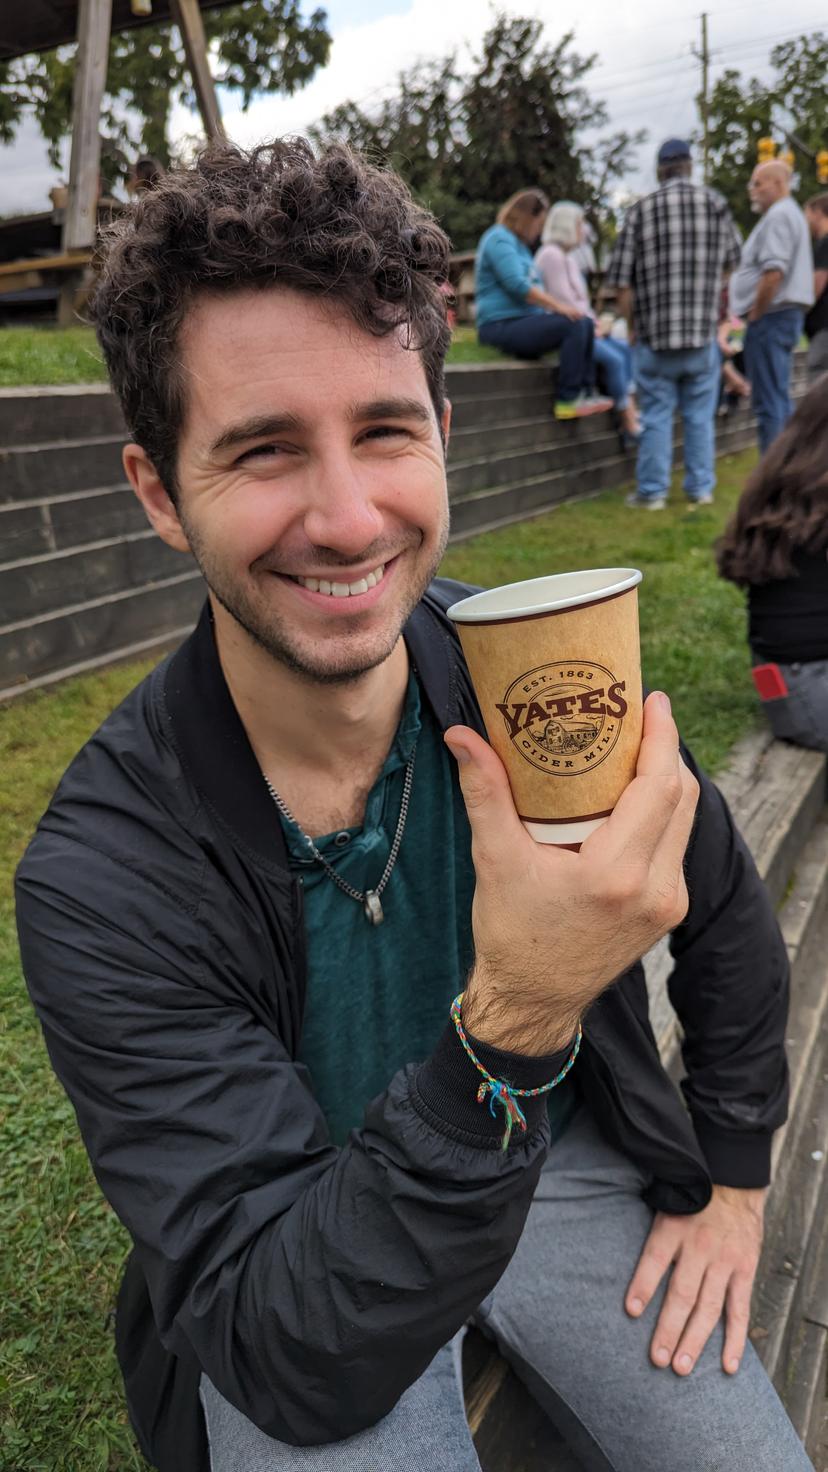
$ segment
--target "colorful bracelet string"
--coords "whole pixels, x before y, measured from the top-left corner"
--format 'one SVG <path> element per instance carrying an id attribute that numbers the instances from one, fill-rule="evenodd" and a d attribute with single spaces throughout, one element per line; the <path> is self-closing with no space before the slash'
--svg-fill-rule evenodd
<path id="1" fill-rule="evenodd" d="M 562 1082 L 572 1067 L 580 1049 L 583 1034 L 580 1020 L 571 1053 L 560 1072 L 549 1082 L 542 1086 L 532 1089 L 515 1088 L 493 1077 L 476 1056 L 469 1043 L 461 1020 L 461 1009 L 464 993 L 460 993 L 451 1004 L 451 1016 L 465 1052 L 483 1077 L 477 1093 L 477 1099 L 481 1104 L 489 1094 L 489 1112 L 495 1117 L 495 1105 L 501 1105 L 505 1116 L 505 1125 L 501 1149 L 507 1149 L 514 1125 L 526 1131 L 526 1120 L 516 1097 L 536 1097 L 550 1091 Z"/>

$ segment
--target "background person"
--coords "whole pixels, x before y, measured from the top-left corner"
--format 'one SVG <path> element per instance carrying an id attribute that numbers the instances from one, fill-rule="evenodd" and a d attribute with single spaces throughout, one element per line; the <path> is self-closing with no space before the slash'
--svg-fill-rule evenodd
<path id="1" fill-rule="evenodd" d="M 581 308 L 568 305 L 546 292 L 533 256 L 549 207 L 547 197 L 537 188 L 518 191 L 499 210 L 496 223 L 483 234 L 478 246 L 475 270 L 476 323 L 479 341 L 522 359 L 537 359 L 553 349 L 559 349 L 555 418 L 572 419 L 611 409 L 611 400 L 595 396 L 592 350 L 594 330 L 591 316 Z"/>
<path id="2" fill-rule="evenodd" d="M 126 187 L 130 196 L 135 196 L 155 188 L 165 176 L 165 169 L 158 159 L 149 155 L 142 155 L 136 159 L 127 180 Z"/>
<path id="3" fill-rule="evenodd" d="M 637 464 L 637 489 L 627 504 L 657 510 L 664 508 L 671 480 L 674 414 L 680 411 L 684 430 L 684 491 L 691 504 L 711 503 L 715 484 L 714 424 L 720 381 L 720 356 L 716 338 L 722 277 L 739 258 L 740 238 L 724 200 L 714 191 L 691 182 L 692 165 L 689 144 L 673 138 L 660 145 L 657 156 L 658 189 L 633 205 L 627 213 L 608 268 L 606 284 L 617 288 L 619 310 L 627 317 L 634 346 L 633 364 L 642 424 Z"/>
<path id="4" fill-rule="evenodd" d="M 814 278 L 814 302 L 805 319 L 804 329 L 809 341 L 807 363 L 809 375 L 816 376 L 828 370 L 828 193 L 821 193 L 805 203 L 805 215 L 812 239 Z"/>
<path id="5" fill-rule="evenodd" d="M 541 247 L 535 258 L 545 289 L 551 297 L 592 317 L 594 324 L 593 359 L 603 373 L 605 386 L 613 402 L 624 449 L 630 448 L 637 439 L 640 428 L 636 408 L 632 398 L 632 351 L 628 343 L 611 337 L 596 318 L 590 303 L 587 285 L 577 257 L 577 249 L 584 239 L 584 211 L 578 204 L 560 201 L 549 210 L 542 230 Z"/>
<path id="6" fill-rule="evenodd" d="M 761 217 L 742 248 L 740 264 L 729 282 L 730 310 L 747 321 L 744 343 L 746 373 L 751 385 L 753 408 L 757 418 L 760 450 L 765 452 L 791 415 L 790 383 L 793 353 L 802 333 L 805 310 L 814 303 L 813 258 L 808 227 L 803 211 L 791 197 L 791 171 L 787 165 L 775 159 L 756 166 L 748 186 L 752 206 Z"/>
<path id="7" fill-rule="evenodd" d="M 748 639 L 754 666 L 754 680 L 773 734 L 806 747 L 828 752 L 828 374 L 811 388 L 748 480 L 735 514 L 717 548 L 717 562 L 721 576 L 747 589 Z"/>

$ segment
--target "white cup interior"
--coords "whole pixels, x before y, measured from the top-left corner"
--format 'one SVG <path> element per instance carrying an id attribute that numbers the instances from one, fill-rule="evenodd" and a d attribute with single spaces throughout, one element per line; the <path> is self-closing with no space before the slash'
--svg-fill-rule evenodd
<path id="1" fill-rule="evenodd" d="M 472 595 L 448 608 L 448 616 L 457 623 L 494 622 L 593 603 L 600 599 L 616 595 L 635 587 L 642 579 L 641 571 L 630 568 L 604 568 L 557 574 L 507 585 Z"/>

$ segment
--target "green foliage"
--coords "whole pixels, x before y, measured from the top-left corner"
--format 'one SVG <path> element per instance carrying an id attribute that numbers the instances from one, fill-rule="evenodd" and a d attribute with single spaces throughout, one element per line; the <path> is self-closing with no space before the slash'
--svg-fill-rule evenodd
<path id="1" fill-rule="evenodd" d="M 111 37 L 107 83 L 101 119 L 103 140 L 102 175 L 109 184 L 126 174 L 129 159 L 141 152 L 153 154 L 166 164 L 171 160 L 167 131 L 170 113 L 176 101 L 195 108 L 195 99 L 179 31 L 167 23 L 114 33 Z M 325 10 L 317 9 L 305 20 L 298 0 L 245 0 L 239 4 L 202 14 L 206 37 L 218 64 L 216 84 L 240 93 L 243 111 L 257 94 L 279 91 L 291 95 L 308 82 L 319 67 L 327 63 L 331 43 Z M 74 45 L 0 64 L 0 142 L 11 142 L 26 111 L 34 115 L 49 146 L 50 162 L 59 166 L 61 144 L 71 131 L 72 93 L 77 49 Z"/>
<path id="2" fill-rule="evenodd" d="M 616 133 L 587 148 L 580 141 L 582 134 L 606 125 L 606 106 L 594 98 L 585 82 L 596 58 L 574 52 L 572 31 L 554 45 L 544 44 L 541 20 L 496 14 L 466 77 L 459 73 L 455 56 L 418 64 L 399 76 L 396 93 L 369 112 L 350 100 L 327 114 L 309 131 L 319 143 L 337 137 L 398 170 L 420 200 L 437 215 L 458 251 L 472 249 L 504 200 L 519 188 L 538 184 L 553 199 L 570 198 L 583 204 L 598 228 L 610 212 L 610 185 L 629 165 L 631 152 L 647 134 Z"/>
<path id="3" fill-rule="evenodd" d="M 745 80 L 736 69 L 727 69 L 711 91 L 709 118 L 710 183 L 725 196 L 740 227 L 747 233 L 755 222 L 747 195 L 747 184 L 757 160 L 758 139 L 769 135 L 779 142 L 787 138 L 793 148 L 800 179 L 800 196 L 807 197 L 818 189 L 814 159 L 817 150 L 828 147 L 828 93 L 825 86 L 828 73 L 828 33 L 815 32 L 774 47 L 769 56 L 776 75 L 767 83 L 753 77 Z"/>

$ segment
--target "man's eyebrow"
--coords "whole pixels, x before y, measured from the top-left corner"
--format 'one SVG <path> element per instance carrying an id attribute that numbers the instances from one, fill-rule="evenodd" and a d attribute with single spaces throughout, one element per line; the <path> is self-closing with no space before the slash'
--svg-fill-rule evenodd
<path id="1" fill-rule="evenodd" d="M 398 418 L 416 419 L 424 423 L 431 423 L 433 416 L 432 408 L 418 399 L 406 397 L 389 397 L 350 405 L 349 416 L 353 422 L 389 418 Z"/>
<path id="2" fill-rule="evenodd" d="M 287 432 L 295 432 L 305 427 L 304 421 L 292 414 L 261 414 L 235 424 L 227 426 L 211 444 L 208 451 L 211 456 L 246 441 L 261 438 L 277 436 Z"/>

